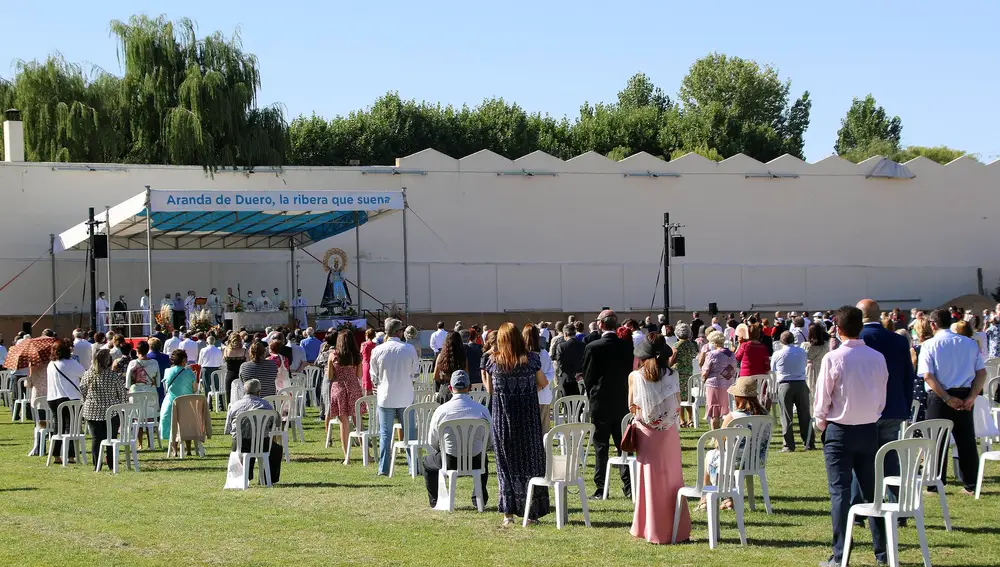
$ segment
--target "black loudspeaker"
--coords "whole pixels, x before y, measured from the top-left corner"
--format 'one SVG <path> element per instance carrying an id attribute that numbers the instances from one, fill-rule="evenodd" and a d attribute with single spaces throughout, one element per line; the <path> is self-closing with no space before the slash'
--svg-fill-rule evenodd
<path id="1" fill-rule="evenodd" d="M 714 316 L 718 314 L 718 310 L 717 303 L 709 303 L 709 310 L 710 314 Z"/>
<path id="2" fill-rule="evenodd" d="M 681 236 L 673 236 L 671 241 L 672 255 L 674 257 L 685 257 L 685 237 Z"/>
<path id="3" fill-rule="evenodd" d="M 22 322 L 22 332 L 30 335 L 32 331 L 32 323 L 30 322 Z"/>
<path id="4" fill-rule="evenodd" d="M 224 330 L 228 332 L 233 330 L 233 320 L 231 319 L 224 319 L 223 324 Z"/>
<path id="5" fill-rule="evenodd" d="M 96 234 L 98 235 L 94 235 L 94 257 L 97 259 L 104 259 L 108 258 L 108 240 L 106 235 Z"/>

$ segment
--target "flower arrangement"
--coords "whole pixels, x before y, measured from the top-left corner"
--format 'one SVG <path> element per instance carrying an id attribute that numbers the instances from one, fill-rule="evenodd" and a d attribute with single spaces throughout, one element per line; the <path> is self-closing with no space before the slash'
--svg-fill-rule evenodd
<path id="1" fill-rule="evenodd" d="M 189 327 L 191 332 L 209 332 L 215 325 L 215 321 L 214 314 L 210 311 L 206 309 L 202 309 L 202 310 L 192 313 Z"/>
<path id="2" fill-rule="evenodd" d="M 156 323 L 162 327 L 167 332 L 172 332 L 172 309 L 170 305 L 163 305 L 155 315 Z"/>
<path id="3" fill-rule="evenodd" d="M 285 311 L 289 308 L 285 300 L 281 300 L 278 306 L 278 310 L 281 311 Z"/>

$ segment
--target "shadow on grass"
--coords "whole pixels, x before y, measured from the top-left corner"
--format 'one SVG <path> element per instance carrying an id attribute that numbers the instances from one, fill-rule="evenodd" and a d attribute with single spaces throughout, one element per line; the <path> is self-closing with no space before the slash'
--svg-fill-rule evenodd
<path id="1" fill-rule="evenodd" d="M 952 530 L 956 532 L 975 534 L 1000 534 L 1000 528 L 992 527 L 973 527 L 955 526 L 953 523 Z M 932 524 L 925 519 L 925 529 L 929 531 L 931 530 L 938 531 L 945 531 L 945 526 L 942 524 Z M 957 545 L 949 544 L 950 547 L 958 547 Z"/>
<path id="2" fill-rule="evenodd" d="M 9 492 L 20 492 L 35 491 L 40 490 L 36 487 L 15 487 L 11 488 L 0 488 L 0 493 Z"/>
<path id="3" fill-rule="evenodd" d="M 274 485 L 275 487 L 286 488 L 391 488 L 393 485 L 385 484 L 348 484 L 329 482 L 283 483 L 280 482 Z"/>
<path id="4" fill-rule="evenodd" d="M 780 513 L 784 515 L 799 516 L 816 516 L 829 517 L 831 513 L 827 510 L 818 510 L 796 509 L 782 509 Z"/>
<path id="5" fill-rule="evenodd" d="M 763 547 L 790 548 L 821 547 L 830 545 L 828 541 L 794 540 L 784 540 L 764 539 L 752 537 L 752 533 L 748 535 L 748 544 Z M 737 538 L 729 540 L 729 542 L 739 544 L 739 539 Z M 720 540 L 725 543 L 726 539 Z"/>
<path id="6" fill-rule="evenodd" d="M 770 496 L 770 500 L 773 502 L 823 502 L 830 503 L 830 497 L 816 496 L 801 496 L 797 497 L 775 496 Z"/>
<path id="7" fill-rule="evenodd" d="M 292 459 L 292 463 L 321 463 L 341 461 L 343 460 L 332 457 L 315 457 L 309 456 L 296 458 L 293 454 Z"/>

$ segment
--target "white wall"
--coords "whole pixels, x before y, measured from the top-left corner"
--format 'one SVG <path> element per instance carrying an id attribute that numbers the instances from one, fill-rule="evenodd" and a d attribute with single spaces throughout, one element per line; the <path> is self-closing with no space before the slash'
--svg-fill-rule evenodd
<path id="1" fill-rule="evenodd" d="M 399 190 L 405 187 L 411 211 L 408 215 L 410 306 L 413 311 L 486 312 L 529 310 L 593 311 L 606 304 L 626 311 L 662 307 L 662 279 L 657 281 L 662 243 L 662 214 L 669 210 L 672 221 L 686 225 L 687 257 L 672 259 L 671 305 L 702 310 L 711 301 L 728 310 L 776 304 L 799 304 L 808 309 L 830 308 L 866 295 L 888 301 L 886 306 L 936 306 L 954 296 L 977 291 L 976 268 L 983 268 L 986 288 L 993 288 L 1000 271 L 1000 250 L 992 242 L 1000 164 L 981 165 L 965 157 L 943 167 L 921 157 L 905 164 L 917 177 L 909 180 L 866 179 L 873 161 L 853 164 L 832 156 L 811 165 L 786 155 L 765 165 L 740 155 L 717 164 L 693 154 L 668 163 L 642 153 L 617 163 L 591 152 L 565 162 L 538 151 L 512 162 L 485 150 L 458 160 L 429 149 L 397 161 L 403 175 L 365 175 L 362 168 L 293 168 L 249 174 L 227 172 L 207 173 L 199 167 L 119 166 L 95 172 L 64 164 L 0 163 L 0 242 L 0 286 L 36 258 L 43 258 L 0 294 L 0 315 L 40 314 L 52 300 L 47 238 L 85 219 L 87 206 L 114 205 L 142 191 L 143 187 L 265 190 L 270 189 Z M 290 256 L 285 252 L 155 252 L 153 293 L 233 287 L 290 291 Z M 404 302 L 401 213 L 366 224 L 361 230 L 362 286 L 382 302 Z M 146 285 L 144 254 L 114 252 L 112 296 L 124 292 L 134 303 Z M 80 308 L 84 268 L 79 252 L 58 256 L 58 291 L 72 287 L 58 304 L 61 312 Z M 300 285 L 310 303 L 320 300 L 326 276 L 317 262 L 301 251 L 296 258 Z M 309 248 L 319 258 L 328 247 L 342 247 L 352 256 L 347 278 L 355 279 L 354 233 L 345 233 Z M 746 178 L 747 173 L 797 174 L 799 178 Z M 677 172 L 681 177 L 637 177 L 624 173 Z M 557 175 L 496 175 L 523 169 Z M 97 287 L 107 288 L 102 271 Z"/>

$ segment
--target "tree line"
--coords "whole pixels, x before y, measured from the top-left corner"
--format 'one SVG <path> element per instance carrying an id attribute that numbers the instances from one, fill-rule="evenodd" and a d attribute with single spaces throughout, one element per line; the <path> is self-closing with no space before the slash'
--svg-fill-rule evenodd
<path id="1" fill-rule="evenodd" d="M 765 162 L 787 153 L 803 159 L 803 136 L 809 125 L 811 102 L 808 90 L 793 99 L 790 79 L 781 80 L 777 68 L 714 52 L 693 62 L 673 99 L 641 72 L 631 77 L 612 103 L 583 103 L 574 119 L 527 111 L 501 98 L 489 98 L 474 106 L 455 107 L 403 99 L 394 91 L 381 96 L 368 108 L 327 120 L 316 115 L 295 117 L 289 124 L 282 106 L 259 104 L 260 72 L 257 57 L 244 51 L 238 33 L 228 37 L 219 32 L 198 38 L 194 22 L 139 15 L 126 22 L 111 21 L 110 32 L 117 40 L 122 77 L 97 68 L 87 70 L 56 55 L 40 61 L 16 61 L 13 80 L 0 79 L 0 108 L 20 108 L 25 125 L 26 157 L 29 161 L 183 164 L 198 164 L 210 169 L 292 165 L 386 165 L 398 158 L 430 147 L 457 158 L 486 148 L 513 160 L 538 149 L 565 160 L 591 150 L 617 161 L 641 151 L 670 160 L 691 151 L 717 161 L 741 153 Z M 902 147 L 900 117 L 892 117 L 870 96 L 852 101 L 833 148 L 839 155 L 856 162 L 878 154 L 902 161 L 921 154 L 943 164 L 965 153 L 951 148 Z"/>

